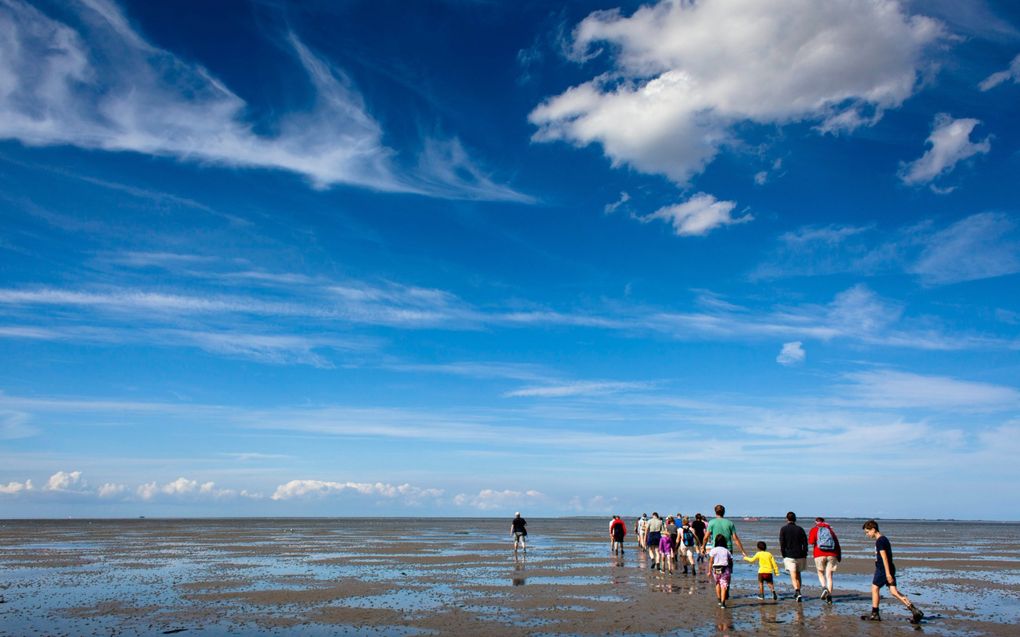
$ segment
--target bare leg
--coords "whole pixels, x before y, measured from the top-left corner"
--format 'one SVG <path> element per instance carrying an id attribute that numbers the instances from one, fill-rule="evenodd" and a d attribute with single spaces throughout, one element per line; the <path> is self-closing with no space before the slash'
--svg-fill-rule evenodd
<path id="1" fill-rule="evenodd" d="M 890 585 L 889 588 L 890 594 L 897 599 L 907 607 L 910 608 L 912 604 L 907 596 L 899 592 L 895 585 Z"/>

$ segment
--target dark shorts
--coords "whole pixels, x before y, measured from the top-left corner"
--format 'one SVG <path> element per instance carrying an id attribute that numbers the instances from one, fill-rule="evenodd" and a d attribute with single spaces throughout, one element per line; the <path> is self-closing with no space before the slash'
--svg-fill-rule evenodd
<path id="1" fill-rule="evenodd" d="M 648 547 L 653 547 L 657 548 L 661 537 L 661 532 L 648 532 L 645 542 Z"/>
<path id="2" fill-rule="evenodd" d="M 872 584 L 880 588 L 887 586 L 896 586 L 896 582 L 895 580 L 896 576 L 893 572 L 893 580 L 888 582 L 884 570 L 876 570 L 875 575 L 874 573 Z"/>
<path id="3" fill-rule="evenodd" d="M 771 583 L 773 582 L 773 573 L 758 573 L 758 582 Z"/>
<path id="4" fill-rule="evenodd" d="M 613 534 L 612 532 L 612 537 L 614 541 L 622 542 L 623 541 L 625 536 L 623 532 L 618 530 L 614 530 Z"/>

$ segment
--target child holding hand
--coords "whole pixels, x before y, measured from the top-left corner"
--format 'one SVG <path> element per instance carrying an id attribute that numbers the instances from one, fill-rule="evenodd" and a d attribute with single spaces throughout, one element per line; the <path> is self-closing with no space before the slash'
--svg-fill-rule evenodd
<path id="1" fill-rule="evenodd" d="M 764 586 L 767 582 L 774 601 L 778 599 L 774 583 L 774 576 L 778 576 L 779 572 L 778 566 L 774 557 L 767 549 L 766 542 L 760 541 L 757 544 L 758 551 L 754 556 L 750 557 L 745 556 L 743 559 L 750 563 L 757 562 L 759 567 L 758 578 L 759 593 L 758 600 L 764 600 Z"/>

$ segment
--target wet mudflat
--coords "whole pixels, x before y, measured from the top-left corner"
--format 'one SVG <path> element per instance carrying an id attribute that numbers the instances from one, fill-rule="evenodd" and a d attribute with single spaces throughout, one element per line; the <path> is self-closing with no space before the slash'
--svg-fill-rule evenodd
<path id="1" fill-rule="evenodd" d="M 0 530 L 0 635 L 470 635 L 708 635 L 760 633 L 768 635 L 894 635 L 921 632 L 938 635 L 1014 635 L 1020 622 L 1020 524 L 882 521 L 882 530 L 892 539 L 902 588 L 929 615 L 920 627 L 909 625 L 904 609 L 884 596 L 882 625 L 861 622 L 857 616 L 870 610 L 869 584 L 873 567 L 872 543 L 863 538 L 858 520 L 834 520 L 844 551 L 832 606 L 819 601 L 815 573 L 805 573 L 804 603 L 792 602 L 787 574 L 778 577 L 779 602 L 756 600 L 755 568 L 738 563 L 730 609 L 717 609 L 708 578 L 655 573 L 630 539 L 622 559 L 609 554 L 607 519 L 529 519 L 529 552 L 516 558 L 509 549 L 508 519 L 287 519 L 2 521 Z M 749 547 L 763 539 L 775 550 L 781 520 L 737 521 L 738 531 Z"/>

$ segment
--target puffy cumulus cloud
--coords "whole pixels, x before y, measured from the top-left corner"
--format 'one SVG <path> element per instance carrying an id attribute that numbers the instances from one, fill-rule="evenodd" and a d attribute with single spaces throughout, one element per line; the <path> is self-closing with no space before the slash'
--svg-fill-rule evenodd
<path id="1" fill-rule="evenodd" d="M 933 129 L 927 140 L 927 144 L 931 147 L 918 159 L 901 165 L 900 178 L 903 182 L 910 185 L 929 183 L 941 175 L 951 172 L 959 162 L 978 154 L 989 153 L 991 145 L 988 138 L 976 143 L 969 140 L 973 129 L 981 122 L 971 118 L 955 119 L 944 113 L 936 115 L 933 125 Z M 950 190 L 935 190 L 940 193 Z"/>
<path id="2" fill-rule="evenodd" d="M 34 488 L 32 481 L 30 479 L 23 482 L 10 481 L 5 485 L 0 483 L 0 494 L 13 495 L 28 491 L 32 491 Z"/>
<path id="3" fill-rule="evenodd" d="M 474 165 L 457 142 L 445 142 L 447 153 L 434 152 L 430 143 L 422 150 L 417 169 L 402 170 L 395 165 L 396 152 L 382 143 L 383 129 L 368 112 L 363 99 L 348 76 L 308 48 L 292 33 L 287 40 L 291 53 L 313 92 L 313 103 L 303 111 L 286 113 L 272 123 L 273 135 L 260 134 L 246 117 L 252 107 L 204 69 L 146 41 L 116 5 L 106 0 L 79 0 L 66 3 L 60 12 L 63 22 L 20 0 L 10 0 L 0 5 L 0 137 L 34 145 L 70 144 L 84 148 L 132 152 L 233 166 L 278 169 L 300 174 L 319 187 L 347 184 L 385 191 L 412 192 L 450 198 L 531 201 L 528 197 L 495 183 Z"/>
<path id="4" fill-rule="evenodd" d="M 101 498 L 112 498 L 124 494 L 126 490 L 125 485 L 113 483 L 105 483 L 98 488 L 97 495 Z"/>
<path id="5" fill-rule="evenodd" d="M 149 482 L 138 486 L 136 489 L 136 495 L 143 500 L 151 500 L 159 491 L 158 487 L 156 482 Z"/>
<path id="6" fill-rule="evenodd" d="M 991 74 L 980 83 L 979 87 L 981 91 L 987 91 L 1011 79 L 1013 83 L 1020 83 L 1020 54 L 1018 54 L 1011 62 L 1007 69 Z"/>
<path id="7" fill-rule="evenodd" d="M 646 222 L 660 220 L 672 224 L 676 236 L 702 236 L 721 226 L 744 223 L 754 218 L 749 214 L 734 219 L 732 212 L 737 203 L 730 201 L 719 201 L 712 195 L 700 193 L 683 203 L 664 207 L 653 213 L 640 217 L 641 221 Z"/>
<path id="8" fill-rule="evenodd" d="M 453 498 L 453 502 L 456 506 L 467 507 L 483 510 L 491 510 L 507 508 L 521 508 L 525 505 L 545 498 L 544 494 L 535 490 L 528 490 L 524 491 L 483 489 L 477 495 L 459 494 Z"/>
<path id="9" fill-rule="evenodd" d="M 312 496 L 322 496 L 346 493 L 354 493 L 366 496 L 372 496 L 388 498 L 395 498 L 399 497 L 411 500 L 440 497 L 444 491 L 438 489 L 417 487 L 406 483 L 398 485 L 378 482 L 374 483 L 342 482 L 315 480 L 292 480 L 284 484 L 278 486 L 271 498 L 275 500 L 284 500 Z"/>
<path id="10" fill-rule="evenodd" d="M 776 359 L 777 363 L 787 366 L 798 364 L 803 362 L 806 358 L 806 353 L 802 346 L 802 342 L 798 341 L 783 344 L 781 350 Z"/>
<path id="11" fill-rule="evenodd" d="M 82 477 L 82 471 L 74 471 L 70 472 L 58 471 L 48 479 L 45 489 L 49 491 L 63 491 L 80 490 L 87 486 Z"/>
<path id="12" fill-rule="evenodd" d="M 186 495 L 197 495 L 218 497 L 235 495 L 235 491 L 227 489 L 220 489 L 216 488 L 215 483 L 211 481 L 200 483 L 198 481 L 181 477 L 173 481 L 169 482 L 162 486 L 161 490 L 164 494 L 173 496 Z"/>
<path id="13" fill-rule="evenodd" d="M 210 497 L 215 498 L 239 495 L 234 489 L 218 489 L 213 481 L 209 481 L 201 483 L 196 480 L 180 477 L 172 481 L 166 483 L 161 486 L 155 481 L 142 484 L 137 487 L 135 491 L 138 497 L 144 500 L 151 500 L 157 496 L 174 497 Z"/>
<path id="14" fill-rule="evenodd" d="M 643 172 L 661 174 L 683 185 L 712 161 L 739 123 L 778 124 L 800 121 L 817 121 L 820 130 L 834 132 L 876 123 L 884 109 L 898 107 L 917 87 L 926 48 L 946 36 L 942 25 L 931 18 L 907 15 L 896 0 L 850 0 L 842 2 L 803 0 L 769 3 L 752 0 L 709 0 L 690 2 L 664 0 L 625 17 L 619 10 L 594 12 L 582 21 L 573 32 L 573 55 L 581 61 L 603 53 L 603 43 L 613 56 L 611 70 L 545 101 L 529 114 L 538 141 L 562 140 L 580 146 L 598 143 L 615 166 L 625 164 Z"/>

